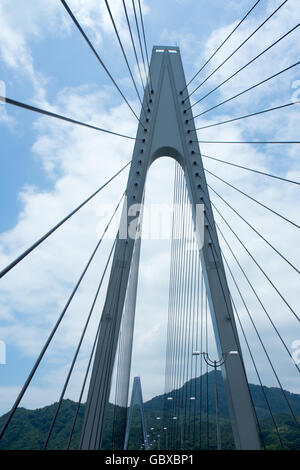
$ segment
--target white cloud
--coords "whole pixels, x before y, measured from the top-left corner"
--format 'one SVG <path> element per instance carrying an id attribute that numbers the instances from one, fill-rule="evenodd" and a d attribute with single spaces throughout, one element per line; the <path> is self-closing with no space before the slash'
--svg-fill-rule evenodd
<path id="1" fill-rule="evenodd" d="M 4 266 L 89 195 L 131 158 L 132 142 L 42 117 L 35 122 L 35 138 L 31 153 L 51 183 L 50 190 L 26 185 L 20 195 L 22 206 L 16 225 L 0 237 L 0 265 Z M 96 244 L 97 204 L 117 203 L 126 182 L 125 174 L 68 222 L 1 282 L 1 317 L 4 323 L 0 338 L 17 348 L 24 357 L 34 360 L 64 305 L 88 257 Z M 0 49 L 4 63 L 17 73 L 27 73 L 34 85 L 37 99 L 48 109 L 130 135 L 135 135 L 136 124 L 125 105 L 110 105 L 111 88 L 100 89 L 88 85 L 60 90 L 50 104 L 45 97 L 44 89 L 47 79 L 40 76 L 30 48 L 31 41 L 51 34 L 51 26 L 56 21 L 61 35 L 70 34 L 72 27 L 58 1 L 29 5 L 26 21 L 14 16 L 10 2 L 1 2 L 8 21 L 2 27 Z M 164 377 L 164 340 L 166 331 L 169 269 L 167 244 L 145 242 L 143 246 L 134 348 L 133 375 L 142 375 L 145 399 L 162 392 Z M 47 358 L 53 369 L 42 375 L 40 387 L 33 390 L 25 405 L 41 406 L 57 399 L 57 369 L 61 380 L 81 330 L 110 246 L 107 241 L 103 247 L 67 316 Z M 242 146 L 201 145 L 203 153 L 271 172 L 276 172 L 299 180 L 297 149 L 291 147 L 264 149 Z M 296 188 L 205 160 L 207 167 L 250 194 L 297 221 Z M 293 260 L 297 246 L 296 231 L 240 196 L 210 177 L 210 182 L 273 243 Z M 226 217 L 239 233 L 287 298 L 296 306 L 298 302 L 293 272 L 269 250 L 267 258 L 264 244 L 223 205 Z M 212 82 L 216 84 L 290 28 L 299 11 L 298 2 L 289 2 L 286 9 L 238 55 L 216 74 Z M 289 345 L 294 338 L 293 320 L 288 320 L 291 314 L 235 241 L 235 249 L 277 325 L 284 329 Z M 291 63 L 296 55 L 297 42 L 292 37 L 251 72 L 244 74 L 220 93 L 219 98 L 227 97 Z M 70 5 L 97 46 L 102 46 L 103 34 L 114 34 L 103 2 L 70 0 Z M 286 77 L 283 81 L 241 99 L 229 114 L 228 107 L 216 116 L 210 114 L 196 121 L 198 126 L 205 125 L 243 113 L 246 108 L 267 102 L 271 107 L 289 94 Z M 249 120 L 199 133 L 199 138 L 243 140 L 260 132 L 261 120 Z M 263 121 L 265 135 L 283 139 L 297 135 L 298 110 L 271 115 Z M 172 166 L 167 160 L 155 164 L 149 182 L 152 191 L 149 202 L 159 197 L 170 200 L 170 186 L 164 183 L 169 177 Z M 281 370 L 285 370 L 285 361 L 279 349 L 274 351 L 269 327 L 253 295 L 247 290 L 246 298 Z M 85 357 L 80 363 L 70 396 L 75 399 L 85 362 L 101 309 L 102 295 L 83 350 Z M 258 18 L 248 21 L 218 57 L 217 65 L 255 28 Z M 205 53 L 207 58 L 233 25 L 215 29 L 206 44 Z M 128 42 L 121 2 L 114 2 L 112 8 L 123 38 Z M 3 392 L 2 409 L 8 408 L 17 389 L 8 387 Z M 191 49 L 193 35 L 182 35 L 184 44 L 196 62 L 197 48 Z M 290 373 L 284 377 L 285 383 L 297 390 Z M 240 303 L 241 315 L 246 323 L 246 313 Z M 175 38 L 177 32 L 171 32 L 169 38 Z M 270 12 L 276 3 L 269 2 Z M 242 275 L 234 268 L 239 280 Z"/>
<path id="2" fill-rule="evenodd" d="M 59 5 L 55 0 L 51 0 L 47 2 L 35 2 L 31 0 L 27 1 L 25 7 L 24 0 L 17 0 L 13 3 L 7 0 L 4 0 L 0 6 L 0 56 L 5 65 L 20 76 L 27 77 L 31 82 L 33 86 L 35 95 L 37 99 L 44 99 L 45 88 L 47 82 L 46 78 L 36 70 L 31 50 L 28 44 L 29 41 L 44 37 L 46 32 L 54 33 L 54 29 L 57 24 L 58 9 Z"/>
<path id="3" fill-rule="evenodd" d="M 238 51 L 208 80 L 205 90 L 201 87 L 197 93 L 199 98 L 215 86 L 219 84 L 294 27 L 297 23 L 296 19 L 299 15 L 299 2 L 291 1 L 285 5 Z M 227 83 L 214 94 L 214 99 L 229 97 L 281 70 L 297 61 L 297 38 L 299 38 L 299 29 L 297 29 Z M 250 16 L 231 37 L 198 77 L 196 83 L 200 83 L 226 59 L 278 6 L 278 2 L 269 1 L 267 11 L 259 17 Z M 239 103 L 246 104 L 251 99 L 251 104 L 257 104 L 262 98 L 275 99 L 274 86 L 279 87 L 279 91 L 289 97 L 291 96 L 289 81 L 284 76 L 284 80 L 273 82 L 266 87 L 259 88 L 249 95 L 239 98 Z M 205 58 L 209 58 L 233 28 L 235 24 L 215 29 L 209 37 L 204 50 Z"/>
<path id="4" fill-rule="evenodd" d="M 51 77 L 46 77 L 38 71 L 38 67 L 33 56 L 31 44 L 59 35 L 63 39 L 73 33 L 80 34 L 61 3 L 56 0 L 51 0 L 36 2 L 32 0 L 17 0 L 13 3 L 8 0 L 4 0 L 0 6 L 0 57 L 5 65 L 21 77 L 25 77 L 29 79 L 33 87 L 33 97 L 31 101 L 41 106 L 46 104 L 46 90 L 48 81 Z M 118 47 L 118 57 L 120 52 L 117 40 L 105 3 L 94 0 L 70 0 L 68 4 L 96 49 L 103 48 L 103 38 L 107 34 L 107 41 L 114 40 L 113 44 Z M 118 1 L 110 6 L 122 40 L 125 46 L 131 44 L 122 2 Z M 128 13 L 132 20 L 133 13 L 132 6 L 128 4 Z M 149 8 L 142 2 L 143 13 L 147 15 Z M 11 92 L 11 83 L 8 91 Z"/>

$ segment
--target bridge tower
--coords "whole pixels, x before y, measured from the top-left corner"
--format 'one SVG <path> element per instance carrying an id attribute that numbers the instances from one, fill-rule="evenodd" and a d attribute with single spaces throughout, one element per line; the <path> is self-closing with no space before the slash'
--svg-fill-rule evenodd
<path id="1" fill-rule="evenodd" d="M 88 395 L 80 445 L 80 449 L 100 449 L 106 408 L 108 403 L 121 322 L 134 260 L 137 242 L 137 237 L 127 236 L 127 230 L 139 233 L 139 222 L 136 212 L 130 209 L 133 205 L 142 203 L 148 170 L 153 161 L 163 156 L 173 157 L 182 167 L 190 200 L 204 278 L 213 323 L 217 346 L 220 357 L 226 357 L 222 371 L 230 412 L 236 449 L 260 449 L 260 442 L 256 419 L 250 394 L 224 268 L 198 142 L 191 136 L 195 136 L 195 127 L 191 110 L 183 111 L 190 106 L 187 96 L 186 83 L 179 48 L 173 47 L 158 46 L 153 48 L 148 83 L 145 93 L 139 124 L 126 191 L 127 199 L 123 209 L 121 224 L 117 239 L 102 317 Z M 197 221 L 197 208 L 200 204 L 204 206 L 204 232 L 203 236 Z M 127 352 L 130 362 L 131 350 Z M 131 309 L 135 308 L 134 300 Z"/>
<path id="2" fill-rule="evenodd" d="M 124 444 L 124 450 L 128 449 L 130 430 L 132 420 L 133 412 L 134 407 L 138 405 L 141 417 L 142 430 L 144 449 L 146 450 L 150 450 L 147 434 L 146 420 L 145 417 L 143 401 L 141 384 L 140 377 L 135 377 L 134 379 L 132 391 L 131 400 L 128 416 L 126 427 L 125 439 Z"/>

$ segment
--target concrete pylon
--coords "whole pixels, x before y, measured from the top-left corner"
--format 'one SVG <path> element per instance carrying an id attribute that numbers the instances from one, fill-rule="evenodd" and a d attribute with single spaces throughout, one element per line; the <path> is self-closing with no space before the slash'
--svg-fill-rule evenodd
<path id="1" fill-rule="evenodd" d="M 128 181 L 126 193 L 127 201 L 123 209 L 122 223 L 117 240 L 101 322 L 99 335 L 89 390 L 80 445 L 80 449 L 99 449 L 101 444 L 105 412 L 110 393 L 111 381 L 128 281 L 136 240 L 124 232 L 124 227 L 134 233 L 138 223 L 137 212 L 130 209 L 133 205 L 142 203 L 148 169 L 154 160 L 163 156 L 168 156 L 176 159 L 183 169 L 193 216 L 201 261 L 219 355 L 226 358 L 222 370 L 229 406 L 236 449 L 260 449 L 260 442 L 256 418 L 246 376 L 227 282 L 199 147 L 197 142 L 194 122 L 191 110 L 184 112 L 190 106 L 187 96 L 186 83 L 179 48 L 173 47 L 158 46 L 153 48 L 150 67 L 152 90 L 148 84 L 144 101 L 147 118 L 141 113 Z M 197 209 L 198 205 L 204 205 L 205 226 L 203 235 L 197 223 Z"/>

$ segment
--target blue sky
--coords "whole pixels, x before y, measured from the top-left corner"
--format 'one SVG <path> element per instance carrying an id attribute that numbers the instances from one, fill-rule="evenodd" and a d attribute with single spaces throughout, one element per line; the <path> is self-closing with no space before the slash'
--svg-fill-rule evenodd
<path id="1" fill-rule="evenodd" d="M 0 105 L 1 174 L 0 265 L 4 266 L 86 197 L 130 159 L 133 144 L 129 141 L 84 129 L 5 105 Z M 2 0 L 0 4 L 0 79 L 5 82 L 8 97 L 47 109 L 109 129 L 135 136 L 136 122 L 66 13 L 59 1 Z M 0 287 L 0 338 L 7 343 L 7 364 L 0 367 L 0 411 L 4 412 L 9 408 L 37 355 L 97 239 L 96 230 L 102 205 L 116 203 L 126 182 L 125 174 L 93 202 L 4 279 Z M 146 30 L 149 47 L 160 44 L 177 45 L 180 49 L 188 81 L 249 9 L 253 1 L 144 0 Z M 143 246 L 134 349 L 133 375 L 142 375 L 146 398 L 162 392 L 164 387 L 162 360 L 165 345 L 160 339 L 166 328 L 169 250 L 167 243 L 145 241 Z M 55 401 L 82 324 L 82 310 L 90 299 L 110 245 L 107 241 L 70 311 L 25 401 L 26 406 L 35 407 Z M 103 2 L 98 0 L 69 0 L 70 5 L 114 77 L 138 113 L 139 106 Z M 199 132 L 199 140 L 299 140 L 299 115 L 298 106 L 289 109 Z M 267 84 L 196 120 L 197 127 L 290 102 L 299 99 L 298 86 L 300 71 L 297 67 Z M 200 147 L 204 153 L 299 181 L 300 172 L 297 146 L 223 146 L 206 144 Z M 299 60 L 299 30 L 296 31 L 193 110 L 195 115 Z M 268 23 L 193 96 L 198 99 L 299 22 L 300 6 L 298 0 L 289 0 Z M 205 160 L 208 168 L 293 220 L 297 220 L 298 188 Z M 296 230 L 210 177 L 209 182 L 240 211 L 279 249 L 293 261 L 299 253 Z M 240 224 L 227 208 L 215 201 L 240 234 L 297 311 L 297 276 L 247 228 Z M 300 337 L 298 326 L 245 254 L 236 243 L 235 248 L 277 324 L 283 330 L 289 346 Z M 282 1 L 262 0 L 243 25 L 195 81 L 196 86 L 237 47 Z M 292 367 L 274 340 L 256 300 L 247 292 L 247 299 L 256 314 L 258 324 L 283 376 L 286 388 L 300 392 Z M 173 163 L 167 160 L 154 164 L 149 179 L 149 202 L 171 201 Z M 132 67 L 134 60 L 120 0 L 110 1 Z M 67 396 L 75 399 L 93 335 L 91 328 Z M 266 364 L 261 361 L 267 384 L 276 385 Z M 258 344 L 248 324 L 254 347 Z M 143 377 L 145 368 L 149 374 Z M 153 300 L 153 289 L 157 294 Z"/>

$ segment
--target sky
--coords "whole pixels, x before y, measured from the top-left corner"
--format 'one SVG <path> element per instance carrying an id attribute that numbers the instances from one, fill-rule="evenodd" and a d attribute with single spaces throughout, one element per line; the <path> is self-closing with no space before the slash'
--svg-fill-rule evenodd
<path id="1" fill-rule="evenodd" d="M 130 160 L 133 148 L 133 141 L 87 129 L 6 105 L 0 104 L 1 173 L 0 266 L 5 266 L 94 191 Z M 134 137 L 138 123 L 73 24 L 59 0 L 0 0 L 0 79 L 5 85 L 7 97 Z M 6 276 L 0 282 L 0 340 L 6 343 L 6 364 L 0 365 L 0 414 L 6 412 L 12 405 L 95 245 L 107 218 L 107 207 L 114 207 L 124 191 L 128 172 L 124 173 Z M 255 2 L 248 0 L 208 1 L 180 0 L 143 0 L 143 7 L 147 40 L 150 52 L 153 45 L 179 45 L 188 82 Z M 164 365 L 166 338 L 170 252 L 170 240 L 144 240 L 142 247 L 133 350 L 132 376 L 141 375 L 144 397 L 148 399 L 164 391 Z M 23 407 L 36 408 L 57 401 L 69 365 L 112 243 L 108 238 L 103 244 L 22 402 Z M 70 6 L 110 71 L 138 114 L 139 104 L 103 1 L 95 0 L 68 0 Z M 196 128 L 295 101 L 300 99 L 300 72 L 298 66 L 233 101 L 196 119 Z M 201 144 L 201 153 L 298 181 L 300 173 L 297 145 L 259 145 Z M 296 223 L 299 210 L 299 186 L 234 168 L 203 157 L 205 167 Z M 296 105 L 285 109 L 197 132 L 199 140 L 299 140 L 299 109 Z M 298 229 L 207 174 L 208 183 L 217 191 L 287 258 L 297 266 L 299 258 Z M 299 28 L 194 108 L 195 115 L 297 62 L 299 58 Z M 192 96 L 192 103 L 199 99 L 300 22 L 300 5 L 298 0 L 289 0 L 251 39 Z M 216 196 L 212 194 L 213 201 L 256 258 L 272 281 L 294 309 L 299 312 L 299 283 L 296 272 L 269 247 Z M 292 353 L 295 342 L 300 340 L 299 323 L 217 214 L 216 218 L 267 309 Z M 220 240 L 231 267 L 241 284 L 247 302 L 286 389 L 300 393 L 296 370 L 273 330 L 264 312 L 224 244 Z M 261 0 L 258 6 L 190 86 L 190 93 L 249 35 L 283 2 L 275 0 Z M 146 203 L 171 203 L 174 166 L 172 159 L 160 159 L 150 169 L 146 192 Z M 76 401 L 79 392 L 104 297 L 105 284 L 66 396 Z M 238 309 L 246 327 L 266 385 L 278 386 L 263 354 L 244 307 L 228 277 Z M 136 77 L 138 73 L 120 0 L 113 0 L 110 5 Z M 249 382 L 257 381 L 249 362 Z M 133 11 L 127 1 L 131 20 Z"/>

